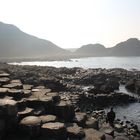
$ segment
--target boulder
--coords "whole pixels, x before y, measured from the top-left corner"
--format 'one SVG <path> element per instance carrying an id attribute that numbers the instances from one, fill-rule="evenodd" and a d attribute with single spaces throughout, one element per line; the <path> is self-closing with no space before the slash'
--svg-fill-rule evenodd
<path id="1" fill-rule="evenodd" d="M 41 90 L 39 89 L 34 88 L 33 87 L 32 92 L 39 92 Z"/>
<path id="2" fill-rule="evenodd" d="M 92 117 L 98 119 L 100 117 L 105 115 L 105 111 L 103 110 L 94 110 L 96 111 L 92 111 Z"/>
<path id="3" fill-rule="evenodd" d="M 126 88 L 127 89 L 131 91 L 135 91 L 135 84 L 136 80 L 134 79 L 132 79 L 128 81 L 125 86 Z"/>
<path id="4" fill-rule="evenodd" d="M 44 96 L 39 99 L 40 101 L 40 105 L 41 103 L 44 108 L 45 108 L 46 114 L 50 114 L 54 113 L 54 106 L 52 97 L 51 97 Z"/>
<path id="5" fill-rule="evenodd" d="M 17 104 L 18 110 L 22 110 L 26 108 L 27 104 L 26 106 L 26 99 L 24 98 L 17 100 Z"/>
<path id="6" fill-rule="evenodd" d="M 23 87 L 24 90 L 31 90 L 33 87 L 33 85 L 24 84 Z"/>
<path id="7" fill-rule="evenodd" d="M 105 140 L 113 140 L 113 137 L 111 135 L 105 134 Z"/>
<path id="8" fill-rule="evenodd" d="M 117 131 L 119 133 L 123 132 L 123 126 L 120 124 L 116 124 L 114 125 L 115 131 Z"/>
<path id="9" fill-rule="evenodd" d="M 46 123 L 42 125 L 41 129 L 41 133 L 42 135 L 47 137 L 48 138 L 54 138 L 56 140 L 66 140 L 67 139 L 67 135 L 66 128 L 64 124 L 65 123 L 55 122 L 49 122 L 51 123 Z"/>
<path id="10" fill-rule="evenodd" d="M 56 92 L 50 92 L 45 94 L 47 95 L 45 96 L 52 97 L 54 103 L 58 103 L 60 101 L 60 97 L 58 93 Z"/>
<path id="11" fill-rule="evenodd" d="M 10 75 L 10 74 L 3 72 L 5 73 L 0 73 L 0 78 L 3 77 L 9 77 Z"/>
<path id="12" fill-rule="evenodd" d="M 8 84 L 10 81 L 10 79 L 6 77 L 2 77 L 1 79 L 0 77 L 0 83 L 1 85 Z"/>
<path id="13" fill-rule="evenodd" d="M 2 98 L 8 95 L 8 90 L 10 89 L 6 88 L 0 88 L 0 98 Z"/>
<path id="14" fill-rule="evenodd" d="M 99 123 L 97 119 L 93 118 L 89 118 L 86 122 L 86 126 L 84 127 L 89 128 L 93 128 L 97 130 L 99 129 Z"/>
<path id="15" fill-rule="evenodd" d="M 100 131 L 108 135 L 112 135 L 110 136 L 114 137 L 114 130 L 109 124 L 105 124 L 101 126 Z"/>
<path id="16" fill-rule="evenodd" d="M 20 83 L 12 83 L 8 84 L 2 86 L 5 88 L 8 88 L 13 89 L 11 88 L 18 89 L 23 89 L 23 85 Z"/>
<path id="17" fill-rule="evenodd" d="M 46 113 L 45 108 L 46 107 L 40 106 L 35 108 L 34 107 L 33 115 L 36 116 L 44 115 Z"/>
<path id="18" fill-rule="evenodd" d="M 0 109 L 2 114 L 1 115 L 15 116 L 17 115 L 17 102 L 13 100 L 6 98 L 2 99 L 0 99 Z"/>
<path id="19" fill-rule="evenodd" d="M 75 113 L 73 105 L 70 103 L 68 103 L 64 101 L 60 101 L 60 103 L 56 104 L 55 107 L 55 112 L 56 116 L 57 116 L 61 119 L 65 120 L 66 121 L 72 121 L 75 115 Z"/>
<path id="20" fill-rule="evenodd" d="M 41 89 L 36 88 L 32 89 L 33 94 L 35 92 L 39 92 L 39 94 L 44 95 L 49 92 L 51 92 L 51 89 L 42 88 L 42 89 Z"/>
<path id="21" fill-rule="evenodd" d="M 34 137 L 39 136 L 40 132 L 41 124 L 41 119 L 39 117 L 33 116 L 29 116 L 24 118 L 20 121 L 19 126 L 20 131 L 29 135 L 32 137 Z"/>
<path id="22" fill-rule="evenodd" d="M 38 98 L 34 97 L 30 96 L 32 97 L 27 98 L 26 100 L 27 106 L 31 108 L 40 106 L 41 104 Z"/>
<path id="23" fill-rule="evenodd" d="M 84 129 L 85 133 L 85 138 L 82 140 L 105 140 L 105 135 L 103 133 L 91 128 L 89 129 Z"/>
<path id="24" fill-rule="evenodd" d="M 17 83 L 21 84 L 22 83 L 20 79 L 13 79 L 15 80 L 11 80 L 10 83 Z"/>
<path id="25" fill-rule="evenodd" d="M 131 128 L 127 130 L 127 134 L 132 136 L 136 136 L 138 131 L 138 130 Z"/>
<path id="26" fill-rule="evenodd" d="M 33 96 L 30 97 L 26 99 L 28 105 L 30 106 L 37 107 L 41 105 L 41 106 L 45 106 L 46 104 L 46 106 L 50 103 L 52 103 L 52 98 L 50 97 L 45 96 L 39 97 L 38 98 Z"/>
<path id="27" fill-rule="evenodd" d="M 54 91 L 62 91 L 66 90 L 65 84 L 64 86 L 63 83 L 59 82 L 61 81 L 55 78 L 52 78 L 48 77 L 48 78 L 43 80 L 44 86 L 45 84 L 48 88 L 53 90 Z M 50 92 L 50 91 L 49 90 L 49 92 Z"/>
<path id="28" fill-rule="evenodd" d="M 39 98 L 43 97 L 44 95 L 45 97 L 45 93 L 44 93 L 37 91 L 36 92 L 32 92 L 32 97 Z"/>
<path id="29" fill-rule="evenodd" d="M 43 96 L 39 98 L 32 96 L 26 99 L 27 105 L 29 107 L 34 108 L 38 108 L 40 106 L 45 108 L 45 112 L 48 114 L 52 113 L 53 111 L 53 102 L 51 97 Z"/>
<path id="30" fill-rule="evenodd" d="M 29 98 L 32 94 L 31 95 L 31 90 L 23 90 L 23 98 Z"/>
<path id="31" fill-rule="evenodd" d="M 105 94 L 97 94 L 96 96 L 96 100 L 95 100 L 98 105 L 102 105 L 103 106 L 108 104 L 109 102 L 108 103 L 109 100 L 107 95 Z M 104 101 L 104 102 L 103 103 L 103 101 Z"/>
<path id="32" fill-rule="evenodd" d="M 22 90 L 18 89 L 9 89 L 8 92 L 8 96 L 10 96 L 14 98 L 15 99 L 19 99 L 23 97 L 24 93 Z"/>
<path id="33" fill-rule="evenodd" d="M 57 121 L 57 117 L 54 115 L 43 115 L 38 117 L 40 118 L 42 123 L 44 124 L 45 123 L 52 122 L 56 122 Z"/>
<path id="34" fill-rule="evenodd" d="M 36 86 L 35 89 L 45 89 L 45 86 Z"/>
<path id="35" fill-rule="evenodd" d="M 67 134 L 70 139 L 81 139 L 81 138 L 85 137 L 85 133 L 82 127 L 80 127 L 76 124 L 70 124 L 68 125 L 67 126 Z"/>
<path id="36" fill-rule="evenodd" d="M 119 88 L 119 82 L 117 81 L 111 80 L 107 80 L 109 81 L 105 82 L 105 84 L 100 87 L 100 90 L 104 92 L 113 92 L 114 90 L 118 90 Z"/>
<path id="37" fill-rule="evenodd" d="M 33 110 L 35 109 L 29 108 L 28 107 L 24 109 L 19 111 L 18 114 L 18 116 L 19 120 L 20 120 L 28 116 L 34 115 L 33 114 Z"/>
<path id="38" fill-rule="evenodd" d="M 5 120 L 5 128 L 7 132 L 11 132 L 16 128 L 17 124 L 17 102 L 13 100 L 6 98 L 2 99 L 0 99 L 0 118 Z"/>
<path id="39" fill-rule="evenodd" d="M 78 112 L 76 112 L 75 115 L 74 122 L 78 124 L 78 126 L 83 127 L 85 127 L 85 122 L 86 124 L 87 117 L 86 113 Z"/>
<path id="40" fill-rule="evenodd" d="M 20 123 L 18 124 L 23 125 L 34 125 L 32 126 L 36 125 L 40 125 L 41 123 L 41 119 L 39 117 L 33 116 L 29 116 L 24 118 L 20 121 Z"/>

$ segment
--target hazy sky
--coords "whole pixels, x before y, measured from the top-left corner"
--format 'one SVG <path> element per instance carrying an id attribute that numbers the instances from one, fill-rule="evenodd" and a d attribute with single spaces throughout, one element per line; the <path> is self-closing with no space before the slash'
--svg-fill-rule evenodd
<path id="1" fill-rule="evenodd" d="M 140 38 L 140 0 L 0 0 L 0 21 L 7 23 L 13 24 L 19 27 L 23 31 L 28 33 L 51 41 L 61 47 L 66 48 L 76 48 L 86 44 L 93 43 L 100 43 L 105 45 L 106 47 L 110 47 L 121 41 L 123 41 L 131 37 L 135 37 Z"/>

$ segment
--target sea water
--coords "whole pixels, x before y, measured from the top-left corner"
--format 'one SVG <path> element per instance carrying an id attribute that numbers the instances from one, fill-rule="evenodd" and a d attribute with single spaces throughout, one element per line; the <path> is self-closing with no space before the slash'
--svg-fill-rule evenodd
<path id="1" fill-rule="evenodd" d="M 10 63 L 10 64 L 19 65 L 29 65 L 46 66 L 51 66 L 59 68 L 62 67 L 66 67 L 70 68 L 77 67 L 81 67 L 86 69 L 91 68 L 108 68 L 106 69 L 113 68 L 123 68 L 129 70 L 133 69 L 137 69 L 140 70 L 140 57 L 87 57 L 89 58 L 72 59 L 65 61 L 35 61 L 21 62 L 17 63 L 17 62 Z"/>

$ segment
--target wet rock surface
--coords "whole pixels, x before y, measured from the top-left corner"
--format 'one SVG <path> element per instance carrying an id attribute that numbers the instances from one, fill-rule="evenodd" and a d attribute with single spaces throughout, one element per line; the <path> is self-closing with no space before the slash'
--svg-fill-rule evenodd
<path id="1" fill-rule="evenodd" d="M 67 124 L 67 134 L 70 139 L 81 139 L 85 137 L 85 133 L 82 127 L 80 127 L 76 124 L 75 123 L 71 124 Z"/>
<path id="2" fill-rule="evenodd" d="M 140 83 L 139 85 L 140 75 L 140 71 L 129 71 L 122 69 L 91 69 L 85 70 L 81 68 L 74 68 L 70 69 L 64 68 L 40 67 L 32 66 L 13 66 L 2 63 L 0 66 L 0 140 L 18 139 L 29 140 L 33 139 L 40 140 L 103 140 L 140 140 L 140 133 L 136 124 L 128 121 L 124 122 L 120 120 L 115 120 L 114 129 L 106 122 L 106 116 L 105 111 L 101 109 L 105 106 L 120 104 L 125 104 L 138 101 L 140 99 L 123 93 L 117 93 L 116 90 L 118 90 L 120 84 L 124 84 L 130 90 L 132 90 L 139 95 Z M 132 79 L 136 79 L 129 83 L 127 82 Z"/>

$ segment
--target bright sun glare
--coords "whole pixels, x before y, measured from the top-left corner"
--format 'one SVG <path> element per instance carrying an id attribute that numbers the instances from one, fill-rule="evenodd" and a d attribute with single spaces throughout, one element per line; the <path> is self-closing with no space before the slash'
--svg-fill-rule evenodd
<path id="1" fill-rule="evenodd" d="M 51 41 L 61 47 L 66 48 L 76 48 L 80 47 L 85 44 L 92 43 L 101 43 L 107 47 L 110 47 L 121 41 L 125 40 L 131 37 L 135 37 L 140 38 L 139 24 L 140 26 L 140 15 L 139 17 L 140 10 L 139 6 L 140 2 L 139 0 L 19 0 L 0 0 L 0 21 L 16 25 L 18 27 L 25 32 Z"/>

